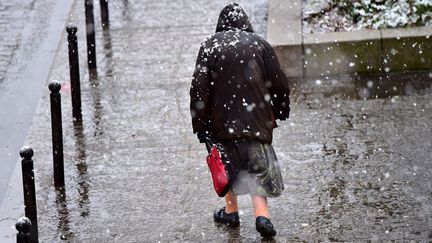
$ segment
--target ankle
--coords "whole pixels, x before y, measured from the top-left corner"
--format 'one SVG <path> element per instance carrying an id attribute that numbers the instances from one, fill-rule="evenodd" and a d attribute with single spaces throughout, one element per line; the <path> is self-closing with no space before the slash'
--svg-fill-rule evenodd
<path id="1" fill-rule="evenodd" d="M 269 211 L 267 207 L 257 207 L 254 209 L 255 213 L 254 211 L 255 215 L 255 218 L 262 217 L 269 219 L 270 219 L 270 215 Z"/>
<path id="2" fill-rule="evenodd" d="M 259 214 L 255 214 L 255 218 L 262 217 L 267 218 L 265 219 L 270 219 L 270 218 L 269 214 L 263 213 L 257 213 Z"/>
<path id="3" fill-rule="evenodd" d="M 270 218 L 265 216 L 259 215 L 261 216 L 256 216 L 255 220 L 256 218 L 256 221 L 266 220 L 270 221 Z"/>
<path id="4" fill-rule="evenodd" d="M 238 208 L 236 207 L 227 205 L 225 208 L 225 212 L 228 214 L 238 212 Z"/>

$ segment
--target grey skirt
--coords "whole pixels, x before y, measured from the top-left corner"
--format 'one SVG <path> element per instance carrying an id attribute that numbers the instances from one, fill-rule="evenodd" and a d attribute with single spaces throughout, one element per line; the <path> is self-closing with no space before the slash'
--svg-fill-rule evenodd
<path id="1" fill-rule="evenodd" d="M 232 186 L 231 191 L 236 195 L 242 195 L 246 194 L 259 195 L 269 197 L 276 197 L 280 195 L 284 188 L 280 167 L 272 145 L 270 144 L 264 144 L 258 141 L 244 140 L 236 140 L 234 141 L 226 141 L 222 142 L 224 149 L 230 160 L 239 171 L 236 179 Z"/>

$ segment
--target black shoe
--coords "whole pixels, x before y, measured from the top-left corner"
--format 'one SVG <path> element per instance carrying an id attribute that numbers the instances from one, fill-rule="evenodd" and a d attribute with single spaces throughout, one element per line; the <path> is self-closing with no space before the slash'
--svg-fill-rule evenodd
<path id="1" fill-rule="evenodd" d="M 239 219 L 238 212 L 229 213 L 229 214 L 225 212 L 225 207 L 223 207 L 223 208 L 218 211 L 220 212 L 214 213 L 214 219 L 216 222 L 225 224 L 231 227 L 234 227 L 239 226 L 240 222 Z"/>
<path id="2" fill-rule="evenodd" d="M 256 218 L 256 229 L 261 235 L 261 237 L 268 238 L 270 238 L 276 235 L 276 233 L 277 233 L 269 219 L 266 218 L 262 216 L 260 216 Z"/>

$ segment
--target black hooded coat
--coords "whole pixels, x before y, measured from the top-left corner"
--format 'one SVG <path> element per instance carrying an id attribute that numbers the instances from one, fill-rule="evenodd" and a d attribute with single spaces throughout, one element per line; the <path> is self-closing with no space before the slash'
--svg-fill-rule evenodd
<path id="1" fill-rule="evenodd" d="M 191 101 L 190 105 L 192 120 L 193 132 L 197 133 L 202 143 L 204 136 L 213 138 L 219 141 L 241 139 L 256 140 L 266 143 L 272 143 L 272 130 L 277 127 L 276 119 L 286 120 L 289 115 L 289 90 L 287 78 L 282 71 L 276 55 L 269 43 L 254 33 L 247 15 L 238 4 L 229 4 L 221 11 L 217 25 L 215 34 L 207 38 L 201 45 L 197 59 L 190 91 Z"/>

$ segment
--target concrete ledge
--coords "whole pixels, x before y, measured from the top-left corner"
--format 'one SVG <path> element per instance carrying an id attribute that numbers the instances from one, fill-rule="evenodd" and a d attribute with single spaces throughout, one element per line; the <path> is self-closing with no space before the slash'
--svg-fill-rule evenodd
<path id="1" fill-rule="evenodd" d="M 432 27 L 422 27 L 418 28 L 394 29 L 381 29 L 383 46 L 382 51 L 384 71 L 386 72 L 397 71 L 402 71 L 419 70 L 432 69 Z"/>
<path id="2" fill-rule="evenodd" d="M 282 67 L 286 73 L 295 76 L 302 76 L 302 62 L 298 61 L 302 59 L 302 47 L 298 44 L 302 42 L 302 28 L 300 20 L 301 18 L 301 0 L 294 0 L 290 1 L 282 0 L 274 0 L 269 1 L 268 12 L 267 38 L 269 43 L 275 46 L 275 50 L 281 62 Z"/>
<path id="3" fill-rule="evenodd" d="M 304 74 L 307 76 L 322 76 L 346 73 L 356 73 L 377 72 L 382 70 L 380 31 L 361 31 L 348 36 L 346 33 L 327 33 L 307 34 L 303 35 L 303 43 L 304 49 Z"/>
<path id="4" fill-rule="evenodd" d="M 301 16 L 302 6 L 302 1 L 296 0 L 292 1 L 274 0 L 269 0 L 269 6 L 267 36 L 269 43 L 274 46 L 284 71 L 288 77 L 319 76 L 353 73 L 377 73 L 386 72 L 409 71 L 432 69 L 432 27 L 405 28 L 374 30 L 364 30 L 349 32 L 335 32 L 306 34 L 302 33 L 302 20 Z"/>

